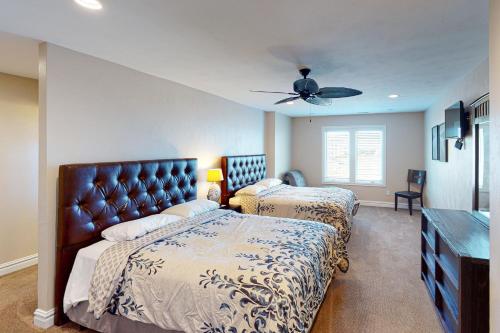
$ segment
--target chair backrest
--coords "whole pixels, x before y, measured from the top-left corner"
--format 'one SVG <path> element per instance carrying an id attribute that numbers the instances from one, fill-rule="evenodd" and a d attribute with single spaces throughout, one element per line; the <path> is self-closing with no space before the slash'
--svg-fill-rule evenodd
<path id="1" fill-rule="evenodd" d="M 307 184 L 304 176 L 301 171 L 297 170 L 292 170 L 287 172 L 286 172 L 283 178 L 284 183 L 293 186 L 302 187 L 307 186 Z"/>
<path id="2" fill-rule="evenodd" d="M 415 170 L 409 169 L 408 172 L 407 183 L 408 181 L 408 191 L 410 191 L 410 187 L 411 183 L 415 184 L 420 185 L 420 193 L 423 193 L 423 191 L 426 179 L 426 171 L 424 170 Z"/>

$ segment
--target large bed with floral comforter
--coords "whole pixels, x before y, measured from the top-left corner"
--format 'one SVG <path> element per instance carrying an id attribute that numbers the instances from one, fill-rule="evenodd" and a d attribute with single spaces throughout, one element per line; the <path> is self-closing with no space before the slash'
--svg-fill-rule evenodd
<path id="1" fill-rule="evenodd" d="M 353 217 L 357 212 L 359 202 L 353 191 L 336 187 L 296 187 L 282 184 L 270 187 L 264 191 L 258 193 L 239 195 L 246 187 L 256 185 L 266 180 L 266 154 L 255 155 L 225 156 L 221 158 L 221 166 L 223 174 L 222 189 L 222 204 L 240 206 L 243 213 L 265 216 L 284 217 L 316 221 L 329 224 L 335 227 L 346 242 L 350 239 Z"/>
<path id="2" fill-rule="evenodd" d="M 120 242 L 106 249 L 100 257 L 94 271 L 89 293 L 88 310 L 97 319 L 106 313 L 157 326 L 166 330 L 192 332 L 307 332 L 312 324 L 336 269 L 347 270 L 348 264 L 345 248 L 335 229 L 331 226 L 315 222 L 241 214 L 226 210 L 215 210 L 198 216 L 181 220 L 132 241 Z"/>
<path id="3" fill-rule="evenodd" d="M 285 217 L 297 219 L 316 221 L 329 224 L 335 227 L 346 243 L 349 240 L 352 228 L 352 218 L 356 214 L 359 204 L 356 196 L 352 191 L 336 187 L 321 188 L 315 187 L 295 187 L 283 184 L 272 187 L 255 195 L 244 195 L 236 197 L 241 207 L 243 213 L 277 217 Z"/>

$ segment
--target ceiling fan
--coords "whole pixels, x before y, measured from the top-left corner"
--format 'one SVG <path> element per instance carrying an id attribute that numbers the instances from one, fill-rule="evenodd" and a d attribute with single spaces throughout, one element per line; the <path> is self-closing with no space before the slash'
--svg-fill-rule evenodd
<path id="1" fill-rule="evenodd" d="M 294 93 L 288 92 L 273 91 L 251 90 L 251 92 L 282 94 L 292 95 L 294 97 L 289 97 L 278 101 L 274 104 L 280 104 L 294 101 L 298 99 L 302 99 L 307 102 L 315 105 L 328 106 L 332 104 L 332 98 L 340 98 L 356 96 L 362 94 L 361 91 L 354 89 L 342 87 L 327 87 L 319 88 L 319 87 L 315 80 L 307 77 L 311 71 L 309 68 L 303 68 L 298 70 L 303 77 L 304 78 L 295 81 L 293 84 Z"/>

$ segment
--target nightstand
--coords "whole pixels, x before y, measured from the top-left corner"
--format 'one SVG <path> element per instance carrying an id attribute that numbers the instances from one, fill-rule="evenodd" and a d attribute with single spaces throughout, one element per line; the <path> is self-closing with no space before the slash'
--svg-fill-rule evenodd
<path id="1" fill-rule="evenodd" d="M 223 205 L 220 205 L 220 209 L 231 210 L 232 210 L 236 212 L 241 213 L 241 205 L 235 206 L 225 205 L 221 204 Z"/>

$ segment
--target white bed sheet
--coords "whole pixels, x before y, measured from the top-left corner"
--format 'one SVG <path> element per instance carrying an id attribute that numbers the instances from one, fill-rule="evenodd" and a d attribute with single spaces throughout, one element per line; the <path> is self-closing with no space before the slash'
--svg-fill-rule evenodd
<path id="1" fill-rule="evenodd" d="M 108 248 L 117 243 L 107 240 L 103 240 L 84 248 L 80 249 L 77 254 L 65 291 L 63 303 L 64 314 L 72 307 L 83 301 L 87 301 L 92 277 L 97 262 L 102 253 Z"/>

